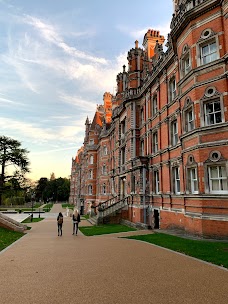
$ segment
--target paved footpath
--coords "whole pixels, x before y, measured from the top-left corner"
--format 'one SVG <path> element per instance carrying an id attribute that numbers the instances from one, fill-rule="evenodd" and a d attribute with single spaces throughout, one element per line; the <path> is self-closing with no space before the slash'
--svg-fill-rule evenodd
<path id="1" fill-rule="evenodd" d="M 228 304 L 228 271 L 212 265 L 139 241 L 117 238 L 121 234 L 91 237 L 86 237 L 80 233 L 77 237 L 72 235 L 72 223 L 70 218 L 64 217 L 63 236 L 58 238 L 57 233 L 56 217 L 49 217 L 41 222 L 28 224 L 33 227 L 26 235 L 0 254 L 0 304 L 32 304 L 36 303 L 61 304 L 75 303 L 82 304 L 86 303 L 105 304 L 151 303 L 162 304 L 203 304 L 207 303 Z M 82 220 L 81 226 L 89 225 L 86 220 Z M 59 211 L 60 206 L 54 205 L 55 212 Z M 148 233 L 148 231 L 140 231 L 136 234 Z"/>

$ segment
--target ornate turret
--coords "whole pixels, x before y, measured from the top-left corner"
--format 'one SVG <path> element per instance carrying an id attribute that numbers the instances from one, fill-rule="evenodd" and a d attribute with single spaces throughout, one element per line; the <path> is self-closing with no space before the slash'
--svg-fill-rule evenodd
<path id="1" fill-rule="evenodd" d="M 90 128 L 91 124 L 89 120 L 88 115 L 85 122 L 85 135 L 84 142 L 87 142 Z"/>
<path id="2" fill-rule="evenodd" d="M 104 106 L 104 118 L 106 123 L 111 123 L 112 111 L 112 94 L 108 92 L 105 92 L 103 96 Z"/>
<path id="3" fill-rule="evenodd" d="M 160 35 L 160 32 L 156 30 L 149 29 L 145 35 L 144 36 L 143 45 L 145 49 L 145 52 L 147 56 L 147 59 L 151 59 L 154 56 L 155 52 L 155 47 L 157 43 L 161 45 L 163 45 L 163 44 L 165 40 L 164 36 Z"/>
<path id="4" fill-rule="evenodd" d="M 138 42 L 136 39 L 135 44 L 135 48 L 132 48 L 128 53 L 128 58 L 127 56 L 129 68 L 128 73 L 129 77 L 128 78 L 128 88 L 138 88 L 140 85 L 140 81 L 141 73 L 143 66 L 143 59 L 144 53 L 143 49 L 139 48 L 138 46 Z"/>

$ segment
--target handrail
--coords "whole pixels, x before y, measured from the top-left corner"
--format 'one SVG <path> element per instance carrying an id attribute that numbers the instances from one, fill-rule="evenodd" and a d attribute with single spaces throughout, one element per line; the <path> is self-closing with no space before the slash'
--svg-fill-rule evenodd
<path id="1" fill-rule="evenodd" d="M 130 196 L 129 194 L 128 196 L 126 196 L 122 198 L 117 201 L 115 201 L 111 204 L 107 205 L 108 204 L 104 204 L 107 202 L 101 203 L 99 204 L 98 211 L 101 212 L 107 211 L 107 210 L 112 208 L 116 206 L 121 203 L 124 203 L 124 206 L 121 206 L 119 209 L 123 208 L 126 204 L 126 203 L 128 204 Z M 115 212 L 117 210 L 116 208 Z M 121 196 L 116 196 L 119 197 Z"/>
<path id="2" fill-rule="evenodd" d="M 101 207 L 102 205 L 102 208 L 105 208 L 106 205 L 106 207 L 110 206 L 110 203 L 114 200 L 120 196 L 118 195 L 115 196 L 103 202 L 100 202 L 98 205 L 98 210 L 100 206 Z"/>

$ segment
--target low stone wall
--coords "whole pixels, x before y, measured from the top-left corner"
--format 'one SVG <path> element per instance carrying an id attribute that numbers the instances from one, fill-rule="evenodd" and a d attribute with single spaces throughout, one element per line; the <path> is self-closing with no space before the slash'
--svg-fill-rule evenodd
<path id="1" fill-rule="evenodd" d="M 0 213 L 0 226 L 14 231 L 23 232 L 26 230 L 27 230 L 27 226 L 16 221 L 10 218 L 4 214 Z"/>
<path id="2" fill-rule="evenodd" d="M 148 229 L 148 225 L 143 223 L 138 222 L 136 223 L 126 220 L 123 220 L 123 219 L 119 222 L 122 224 L 133 228 L 140 229 L 144 229 L 142 230 Z"/>

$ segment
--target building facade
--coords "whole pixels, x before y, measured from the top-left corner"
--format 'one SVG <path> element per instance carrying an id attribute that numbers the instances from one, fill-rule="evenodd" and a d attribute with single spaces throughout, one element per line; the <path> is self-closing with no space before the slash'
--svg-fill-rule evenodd
<path id="1" fill-rule="evenodd" d="M 114 97 L 109 93 L 104 93 L 104 104 L 98 107 L 92 123 L 86 120 L 86 133 L 83 147 L 78 151 L 77 156 L 72 162 L 72 190 L 70 200 L 87 212 L 102 203 L 105 208 L 117 202 L 126 201 L 120 209 L 121 218 L 134 223 L 139 223 L 156 228 L 171 229 L 181 229 L 187 232 L 206 236 L 228 238 L 228 84 L 227 80 L 228 20 L 228 0 L 173 0 L 174 11 L 165 51 L 163 44 L 165 40 L 159 31 L 149 29 L 143 38 L 143 48 L 139 48 L 138 41 L 128 53 L 128 67 L 123 66 L 123 71 L 117 75 L 117 91 Z"/>

